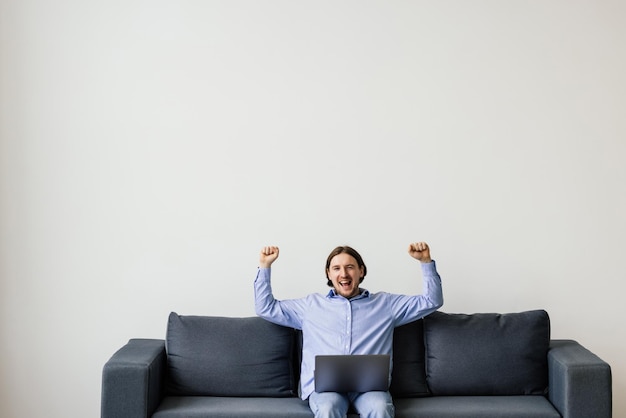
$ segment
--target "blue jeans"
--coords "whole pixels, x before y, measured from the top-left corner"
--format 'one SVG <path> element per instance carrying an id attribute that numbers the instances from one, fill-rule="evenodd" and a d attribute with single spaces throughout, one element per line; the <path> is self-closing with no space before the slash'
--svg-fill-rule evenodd
<path id="1" fill-rule="evenodd" d="M 316 418 L 346 418 L 350 403 L 354 408 L 359 414 L 361 418 L 393 418 L 395 411 L 391 396 L 389 392 L 375 391 L 373 392 L 358 393 L 354 392 L 346 393 L 325 392 L 321 393 L 313 392 L 309 398 L 309 405 Z"/>

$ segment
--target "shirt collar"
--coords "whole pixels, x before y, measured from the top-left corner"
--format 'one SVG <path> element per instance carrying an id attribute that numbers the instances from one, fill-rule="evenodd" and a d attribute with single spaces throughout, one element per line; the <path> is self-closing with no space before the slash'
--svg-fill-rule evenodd
<path id="1" fill-rule="evenodd" d="M 367 289 L 360 288 L 360 294 L 353 297 L 349 299 L 350 301 L 369 297 L 370 293 Z M 336 294 L 335 289 L 331 289 L 327 295 L 327 298 L 331 298 L 340 297 L 342 297 Z"/>

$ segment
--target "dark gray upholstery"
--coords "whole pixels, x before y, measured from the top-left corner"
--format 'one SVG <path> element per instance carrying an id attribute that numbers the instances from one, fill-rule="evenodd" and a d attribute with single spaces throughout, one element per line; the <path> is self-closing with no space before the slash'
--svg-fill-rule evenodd
<path id="1" fill-rule="evenodd" d="M 506 396 L 424 396 L 420 392 L 414 397 L 395 396 L 396 418 L 556 418 L 560 415 L 564 418 L 610 418 L 612 405 L 611 371 L 609 365 L 574 341 L 559 340 L 552 342 L 546 357 L 550 388 L 548 396 L 532 395 Z M 303 417 L 313 418 L 307 403 L 296 397 L 216 396 L 173 396 L 166 391 L 167 359 L 164 340 L 133 339 L 113 355 L 103 368 L 101 418 L 155 418 L 184 417 L 188 418 Z M 397 328 L 394 338 L 394 354 L 398 356 L 396 367 L 409 367 L 419 374 L 421 365 L 412 364 L 411 347 L 418 349 L 421 323 L 417 322 L 405 328 Z M 266 334 L 261 340 L 278 341 L 289 333 L 296 336 L 295 347 L 283 347 L 285 363 L 299 356 L 299 333 L 273 325 L 268 327 L 260 318 L 243 318 L 242 324 L 253 323 Z M 217 358 L 238 353 L 242 356 L 231 363 L 244 368 L 248 364 L 255 368 L 254 350 L 234 348 L 229 355 L 215 349 L 220 345 L 212 345 L 206 350 Z M 395 379 L 399 393 L 407 393 L 417 388 L 411 380 L 403 377 Z M 252 332 L 247 326 L 239 329 L 240 334 L 236 339 L 241 346 L 257 339 L 247 339 L 245 332 Z M 206 319 L 218 328 L 231 323 L 233 318 L 213 318 Z M 219 340 L 222 335 L 233 335 L 237 327 L 213 335 Z M 189 339 L 200 341 L 206 337 L 194 335 Z M 219 349 L 231 350 L 232 344 Z M 425 330 L 428 325 L 428 317 L 423 324 Z M 497 343 L 487 345 L 498 348 Z"/>
<path id="2" fill-rule="evenodd" d="M 548 379 L 547 356 L 550 339 L 550 324 L 548 315 L 543 309 L 527 312 L 504 314 L 448 314 L 441 312 L 436 312 L 424 319 L 427 379 L 428 385 L 433 395 L 543 395 L 547 393 Z"/>
<path id="3" fill-rule="evenodd" d="M 423 320 L 420 320 L 398 327 L 394 331 L 392 383 L 391 381 L 390 391 L 394 398 L 407 397 L 427 396 L 429 392 L 426 381 L 425 362 L 425 353 L 423 333 Z"/>
<path id="4" fill-rule="evenodd" d="M 166 397 L 152 418 L 247 418 L 275 418 L 279 417 L 292 418 L 312 418 L 313 416 L 307 402 L 295 397 L 289 398 L 249 397 L 244 398 L 238 397 Z"/>
<path id="5" fill-rule="evenodd" d="M 545 397 L 541 396 L 438 396 L 418 399 L 402 399 L 394 400 L 396 411 L 396 418 L 410 417 L 423 418 L 560 418 L 559 414 Z"/>
<path id="6" fill-rule="evenodd" d="M 150 417 L 160 402 L 164 392 L 166 354 L 164 340 L 133 339 L 115 353 L 103 367 L 101 417 L 112 418 Z"/>
<path id="7" fill-rule="evenodd" d="M 182 316 L 172 312 L 169 317 L 166 343 L 169 384 L 169 393 L 176 395 L 260 397 L 264 396 L 275 397 L 294 396 L 297 392 L 293 377 L 292 353 L 294 345 L 295 333 L 293 329 L 279 326 L 257 317 L 245 318 L 233 318 L 198 316 Z"/>
<path id="8" fill-rule="evenodd" d="M 602 418 L 611 416 L 612 408 L 612 378 L 610 366 L 594 354 L 574 341 L 570 340 L 556 340 L 551 342 L 551 348 L 548 354 L 549 374 L 549 399 L 565 418 Z"/>

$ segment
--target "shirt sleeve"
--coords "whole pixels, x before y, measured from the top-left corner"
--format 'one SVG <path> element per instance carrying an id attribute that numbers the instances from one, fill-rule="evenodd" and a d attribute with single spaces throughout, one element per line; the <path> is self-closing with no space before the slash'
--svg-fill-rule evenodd
<path id="1" fill-rule="evenodd" d="M 276 300 L 273 295 L 271 285 L 271 268 L 259 268 L 254 282 L 255 300 L 255 308 L 257 315 L 271 322 L 281 325 L 298 329 L 302 329 L 302 320 L 306 304 L 305 299 Z"/>
<path id="2" fill-rule="evenodd" d="M 391 295 L 391 304 L 392 315 L 394 316 L 395 326 L 399 326 L 419 319 L 424 317 L 440 308 L 443 304 L 443 296 L 441 280 L 436 268 L 434 259 L 431 263 L 421 263 L 423 279 L 423 293 L 420 295 Z"/>

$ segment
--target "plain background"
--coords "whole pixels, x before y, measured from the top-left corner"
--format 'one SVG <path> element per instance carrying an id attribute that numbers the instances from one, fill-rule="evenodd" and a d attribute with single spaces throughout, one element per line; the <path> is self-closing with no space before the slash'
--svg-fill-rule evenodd
<path id="1" fill-rule="evenodd" d="M 261 246 L 272 243 L 282 248 L 273 275 L 275 295 L 284 299 L 327 290 L 322 266 L 334 246 L 349 243 L 361 252 L 370 270 L 363 287 L 402 293 L 422 292 L 419 265 L 405 252 L 410 241 L 429 241 L 443 279 L 446 312 L 511 312 L 541 308 L 550 312 L 553 338 L 576 339 L 613 366 L 614 417 L 626 417 L 626 339 L 623 320 L 626 219 L 626 3 L 618 1 L 373 1 L 0 0 L 0 331 L 0 417 L 98 417 L 102 366 L 131 337 L 163 338 L 168 313 L 229 316 L 254 316 L 252 286 Z"/>

